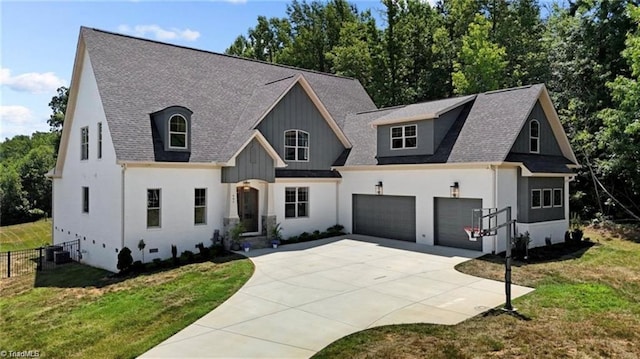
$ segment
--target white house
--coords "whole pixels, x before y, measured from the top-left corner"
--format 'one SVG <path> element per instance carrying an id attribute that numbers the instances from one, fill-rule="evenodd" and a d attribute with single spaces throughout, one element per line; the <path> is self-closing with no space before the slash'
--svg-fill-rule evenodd
<path id="1" fill-rule="evenodd" d="M 472 209 L 512 207 L 518 232 L 530 231 L 534 245 L 544 244 L 545 236 L 559 242 L 568 226 L 568 185 L 577 162 L 544 85 L 536 85 L 378 110 L 359 82 L 353 79 L 234 57 L 86 28 L 81 28 L 58 160 L 53 172 L 53 243 L 79 239 L 84 263 L 115 271 L 118 251 L 127 246 L 139 260 L 138 240 L 145 239 L 145 260 L 169 257 L 172 244 L 180 251 L 193 250 L 196 243 L 209 244 L 215 230 L 223 233 L 241 220 L 250 236 L 261 236 L 279 222 L 286 237 L 342 224 L 347 232 L 373 235 L 427 244 L 452 246 L 491 252 L 505 249 L 501 235 L 470 242 L 463 228 L 470 225 Z"/>

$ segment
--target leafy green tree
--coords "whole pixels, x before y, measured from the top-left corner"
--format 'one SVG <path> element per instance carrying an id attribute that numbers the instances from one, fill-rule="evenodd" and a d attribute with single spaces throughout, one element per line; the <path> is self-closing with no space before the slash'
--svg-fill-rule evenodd
<path id="1" fill-rule="evenodd" d="M 17 162 L 16 167 L 20 176 L 22 188 L 25 193 L 25 197 L 28 202 L 31 211 L 39 211 L 32 214 L 36 215 L 39 213 L 51 213 L 51 192 L 52 194 L 51 181 L 45 175 L 55 164 L 54 154 L 52 146 L 43 145 L 32 149 L 24 158 Z"/>
<path id="2" fill-rule="evenodd" d="M 53 112 L 47 122 L 51 128 L 51 131 L 60 132 L 62 129 L 63 124 L 67 106 L 69 92 L 68 88 L 63 86 L 57 89 L 57 95 L 53 97 L 49 103 L 49 107 L 51 108 Z"/>
<path id="3" fill-rule="evenodd" d="M 13 166 L 9 166 L 0 163 L 0 199 L 1 225 L 9 225 L 24 222 L 28 220 L 30 207 L 23 191 L 19 174 Z"/>
<path id="4" fill-rule="evenodd" d="M 507 64 L 505 60 L 506 55 L 504 47 L 501 47 L 490 40 L 490 36 L 491 25 L 483 16 L 478 14 L 475 18 L 474 22 L 469 25 L 469 31 L 462 39 L 462 46 L 458 54 L 458 58 L 454 63 L 454 72 L 452 76 L 455 94 L 467 94 L 481 92 L 497 89 L 504 85 L 504 70 Z"/>

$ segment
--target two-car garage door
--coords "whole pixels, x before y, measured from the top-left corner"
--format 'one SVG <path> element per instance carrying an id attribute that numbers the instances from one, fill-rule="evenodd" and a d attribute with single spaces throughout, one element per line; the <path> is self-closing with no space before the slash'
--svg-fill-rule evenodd
<path id="1" fill-rule="evenodd" d="M 414 196 L 404 196 L 374 195 L 354 194 L 352 198 L 353 202 L 353 233 L 395 239 L 412 242 L 416 242 L 416 202 Z"/>

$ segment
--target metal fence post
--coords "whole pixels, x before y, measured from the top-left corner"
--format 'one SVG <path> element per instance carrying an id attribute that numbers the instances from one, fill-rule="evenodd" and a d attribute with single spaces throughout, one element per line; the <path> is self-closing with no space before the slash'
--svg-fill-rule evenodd
<path id="1" fill-rule="evenodd" d="M 11 276 L 11 253 L 9 250 L 7 253 L 7 277 L 10 278 Z"/>

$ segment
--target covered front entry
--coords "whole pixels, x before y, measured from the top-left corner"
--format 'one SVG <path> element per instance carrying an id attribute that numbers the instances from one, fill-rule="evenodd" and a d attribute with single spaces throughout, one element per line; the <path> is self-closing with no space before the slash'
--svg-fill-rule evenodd
<path id="1" fill-rule="evenodd" d="M 464 227 L 470 227 L 472 219 L 472 209 L 482 208 L 482 199 L 460 198 L 434 198 L 434 220 L 435 244 L 439 245 L 482 251 L 482 240 L 470 241 L 468 236 L 464 230 Z"/>
<path id="2" fill-rule="evenodd" d="M 251 233 L 259 231 L 259 196 L 258 198 L 259 191 L 252 187 L 237 187 L 238 209 L 238 216 L 246 231 Z"/>
<path id="3" fill-rule="evenodd" d="M 352 197 L 353 209 L 353 233 L 401 240 L 405 241 L 416 242 L 416 202 L 414 196 L 399 196 L 377 195 L 354 194 Z"/>

